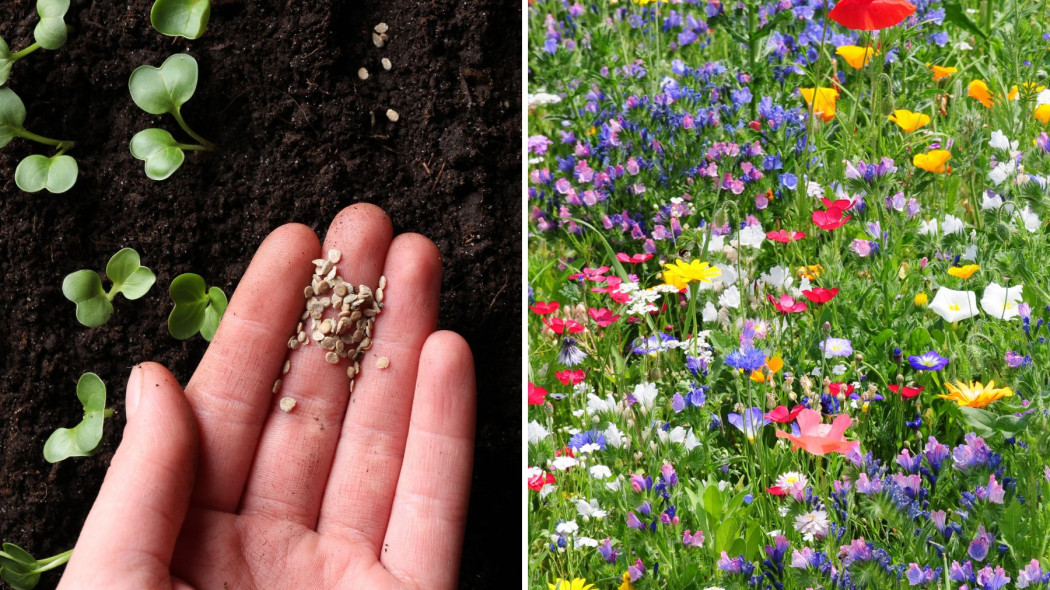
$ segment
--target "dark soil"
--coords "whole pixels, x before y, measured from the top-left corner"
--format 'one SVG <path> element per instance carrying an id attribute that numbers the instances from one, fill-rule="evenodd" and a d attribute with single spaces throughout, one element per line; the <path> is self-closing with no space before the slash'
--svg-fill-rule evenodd
<path id="1" fill-rule="evenodd" d="M 179 343 L 166 332 L 167 286 L 175 275 L 193 271 L 232 294 L 254 250 L 271 230 L 286 222 L 303 222 L 322 234 L 339 209 L 359 201 L 373 202 L 389 212 L 397 232 L 419 232 L 433 239 L 445 262 L 440 326 L 464 334 L 475 353 L 479 391 L 478 434 L 471 511 L 460 581 L 463 588 L 488 588 L 507 583 L 507 573 L 520 571 L 515 510 L 520 494 L 520 443 L 520 4 L 492 0 L 227 1 L 215 5 L 206 35 L 195 42 L 162 37 L 149 26 L 150 0 L 114 2 L 74 0 L 65 21 L 73 27 L 67 46 L 53 52 L 39 51 L 14 65 L 9 84 L 28 106 L 27 129 L 49 137 L 73 140 L 81 174 L 74 189 L 63 195 L 21 193 L 12 181 L 16 164 L 27 154 L 53 152 L 18 138 L 0 152 L 0 488 L 0 540 L 16 543 L 41 558 L 71 548 L 95 497 L 123 429 L 123 387 L 132 365 L 149 359 L 165 364 L 185 384 L 207 347 L 201 338 Z M 201 69 L 197 92 L 182 110 L 189 125 L 222 148 L 215 154 L 192 153 L 169 181 L 151 182 L 127 149 L 132 134 L 148 127 L 163 127 L 187 141 L 172 119 L 145 114 L 131 102 L 127 77 L 139 64 L 157 65 L 177 51 L 194 55 Z M 125 246 L 135 247 L 158 276 L 158 285 L 141 301 L 118 300 L 108 325 L 89 331 L 75 322 L 73 305 L 60 292 L 62 277 L 79 268 L 103 269 L 110 255 Z M 97 372 L 107 384 L 116 415 L 108 421 L 100 454 L 51 466 L 42 459 L 42 445 L 52 430 L 80 420 L 74 384 L 85 371 Z M 34 0 L 7 0 L 0 6 L 0 35 L 16 50 L 29 44 L 36 19 Z M 372 27 L 388 22 L 390 41 L 381 50 L 371 42 Z M 39 588 L 53 588 L 59 575 L 46 575 Z M 388 107 L 401 114 L 396 125 L 385 118 Z M 356 74 L 363 65 L 372 75 L 362 83 Z M 382 56 L 394 63 L 389 73 L 380 66 Z"/>

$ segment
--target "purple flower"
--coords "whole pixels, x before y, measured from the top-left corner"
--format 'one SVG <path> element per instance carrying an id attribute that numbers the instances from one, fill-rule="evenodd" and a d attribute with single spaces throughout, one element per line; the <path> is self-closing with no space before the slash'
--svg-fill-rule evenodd
<path id="1" fill-rule="evenodd" d="M 877 476 L 870 480 L 866 472 L 861 472 L 858 477 L 856 485 L 857 492 L 864 495 L 869 495 L 877 493 L 882 490 L 882 480 Z"/>
<path id="2" fill-rule="evenodd" d="M 1007 576 L 1004 569 L 997 565 L 993 571 L 991 567 L 986 567 L 977 572 L 977 582 L 983 590 L 999 590 L 1012 580 Z"/>
<path id="3" fill-rule="evenodd" d="M 627 570 L 632 582 L 636 581 L 644 575 L 645 571 L 645 566 L 640 558 L 636 560 L 635 565 L 629 566 Z"/>
<path id="4" fill-rule="evenodd" d="M 743 415 L 734 413 L 730 413 L 727 418 L 729 423 L 745 434 L 749 441 L 754 441 L 760 428 L 770 423 L 770 421 L 764 417 L 764 413 L 762 409 L 758 407 L 753 407 L 744 411 Z"/>
<path id="5" fill-rule="evenodd" d="M 1023 356 L 1013 351 L 1008 350 L 1005 355 L 1005 363 L 1011 368 L 1018 368 L 1032 364 L 1032 359 L 1030 355 L 1025 355 Z"/>
<path id="6" fill-rule="evenodd" d="M 607 537 L 603 541 L 601 545 L 599 545 L 598 550 L 606 563 L 615 563 L 618 558 L 618 551 L 612 548 L 611 543 L 611 539 Z"/>
<path id="7" fill-rule="evenodd" d="M 982 438 L 973 433 L 969 433 L 964 436 L 965 443 L 954 448 L 952 454 L 954 467 L 962 471 L 968 471 L 975 468 L 984 467 L 997 467 L 1002 457 L 992 451 Z"/>
<path id="8" fill-rule="evenodd" d="M 583 448 L 587 445 L 593 445 L 597 446 L 599 450 L 605 450 L 607 445 L 606 437 L 600 430 L 593 429 L 591 430 L 575 434 L 569 439 L 568 444 L 570 448 L 578 450 Z"/>
<path id="9" fill-rule="evenodd" d="M 963 582 L 975 582 L 975 577 L 972 565 L 970 561 L 965 561 L 962 565 L 957 561 L 953 561 L 949 569 L 949 576 L 952 581 Z"/>
<path id="10" fill-rule="evenodd" d="M 896 459 L 896 462 L 909 473 L 916 473 L 918 470 L 921 463 L 922 454 L 911 458 L 910 451 L 907 449 L 903 449 Z"/>
<path id="11" fill-rule="evenodd" d="M 929 436 L 928 441 L 924 449 L 924 456 L 935 474 L 939 473 L 942 462 L 946 459 L 949 454 L 949 448 L 945 445 L 938 442 L 935 437 Z"/>
<path id="12" fill-rule="evenodd" d="M 1050 154 L 1050 137 L 1046 132 L 1042 132 L 1036 140 L 1036 144 L 1046 152 Z"/>
<path id="13" fill-rule="evenodd" d="M 645 526 L 638 518 L 633 511 L 628 514 L 626 519 L 626 523 L 628 527 L 633 528 L 639 530 L 644 530 Z"/>
<path id="14" fill-rule="evenodd" d="M 567 337 L 563 339 L 562 346 L 558 355 L 558 359 L 561 364 L 568 366 L 573 366 L 581 364 L 587 357 L 588 355 L 577 347 L 577 343 L 575 339 Z"/>
<path id="15" fill-rule="evenodd" d="M 544 135 L 536 135 L 534 136 L 530 136 L 527 141 L 527 147 L 529 151 L 537 155 L 545 155 L 549 146 L 554 143 Z"/>
<path id="16" fill-rule="evenodd" d="M 912 355 L 907 357 L 907 359 L 913 369 L 918 370 L 925 370 L 938 371 L 943 369 L 948 364 L 949 359 L 940 355 L 936 351 L 932 350 L 919 356 Z"/>
<path id="17" fill-rule="evenodd" d="M 870 544 L 866 543 L 863 537 L 851 541 L 849 545 L 840 546 L 839 556 L 842 560 L 843 567 L 848 567 L 855 562 L 864 562 L 871 561 L 873 556 L 872 547 Z"/>
<path id="18" fill-rule="evenodd" d="M 994 474 L 991 474 L 989 480 L 988 487 L 978 486 L 975 492 L 975 496 L 979 499 L 986 500 L 991 503 L 998 504 L 1004 504 L 1005 491 L 1002 485 L 997 482 Z"/>
<path id="19" fill-rule="evenodd" d="M 910 586 L 917 586 L 932 582 L 934 581 L 937 575 L 936 571 L 927 566 L 920 568 L 917 563 L 910 563 L 908 568 L 904 574 Z"/>
<path id="20" fill-rule="evenodd" d="M 679 482 L 674 467 L 669 463 L 663 463 L 661 467 L 661 476 L 668 488 L 674 487 Z"/>
<path id="21" fill-rule="evenodd" d="M 983 524 L 979 526 L 977 534 L 974 539 L 969 545 L 968 554 L 973 560 L 980 562 L 986 558 L 989 550 L 994 543 L 995 539 L 991 533 L 987 532 Z"/>
<path id="22" fill-rule="evenodd" d="M 705 540 L 705 536 L 702 530 L 697 530 L 695 534 L 691 534 L 689 529 L 686 529 L 683 535 L 682 540 L 683 544 L 688 547 L 702 547 Z"/>
<path id="23" fill-rule="evenodd" d="M 1021 589 L 1026 588 L 1032 585 L 1039 584 L 1045 582 L 1044 575 L 1039 562 L 1037 559 L 1032 559 L 1030 563 L 1022 570 L 1020 570 L 1016 582 L 1017 588 Z"/>

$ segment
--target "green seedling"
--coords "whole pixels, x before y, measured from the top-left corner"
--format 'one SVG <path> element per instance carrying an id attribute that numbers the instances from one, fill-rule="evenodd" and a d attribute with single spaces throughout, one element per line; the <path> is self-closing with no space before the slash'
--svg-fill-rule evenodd
<path id="1" fill-rule="evenodd" d="M 70 6 L 70 0 L 37 0 L 37 10 L 40 20 L 34 30 L 35 42 L 19 51 L 12 52 L 4 40 L 0 38 L 0 85 L 6 84 L 12 67 L 14 63 L 41 48 L 52 50 L 60 48 L 66 41 L 68 28 L 64 21 L 64 17 Z"/>
<path id="2" fill-rule="evenodd" d="M 177 277 L 171 282 L 170 295 L 175 304 L 168 320 L 169 333 L 178 340 L 185 340 L 199 332 L 205 340 L 211 341 L 227 306 L 227 298 L 221 289 L 214 286 L 207 290 L 204 278 L 196 274 L 188 273 Z"/>
<path id="3" fill-rule="evenodd" d="M 144 161 L 147 176 L 154 180 L 165 180 L 180 167 L 184 160 L 184 151 L 212 151 L 216 146 L 190 129 L 181 115 L 181 106 L 194 95 L 198 78 L 198 67 L 195 59 L 185 54 L 175 54 L 166 59 L 160 67 L 142 66 L 133 72 L 129 81 L 129 88 L 135 104 L 150 114 L 159 115 L 167 113 L 173 116 L 181 128 L 200 144 L 184 144 L 176 141 L 171 134 L 161 129 L 147 129 L 136 134 L 132 139 L 130 147 L 133 156 Z"/>
<path id="4" fill-rule="evenodd" d="M 58 152 L 50 158 L 40 155 L 31 155 L 22 160 L 16 169 L 15 178 L 16 184 L 22 191 L 33 192 L 45 189 L 53 193 L 62 193 L 72 187 L 78 177 L 78 169 L 75 159 L 63 154 L 74 146 L 74 142 L 47 138 L 26 130 L 23 125 L 27 114 L 23 101 L 9 88 L 4 86 L 0 90 L 0 148 L 4 147 L 15 138 L 19 137 L 57 148 Z"/>
<path id="5" fill-rule="evenodd" d="M 37 560 L 25 550 L 11 543 L 3 543 L 0 553 L 0 579 L 7 583 L 15 590 L 32 590 L 39 582 L 41 573 L 54 569 L 66 563 L 72 555 L 72 549 L 54 556 Z"/>
<path id="6" fill-rule="evenodd" d="M 90 372 L 82 375 L 77 384 L 77 396 L 84 409 L 84 416 L 81 422 L 71 429 L 61 428 L 54 431 L 44 445 L 43 453 L 46 460 L 51 463 L 56 463 L 70 457 L 94 455 L 102 440 L 104 419 L 112 415 L 113 411 L 106 408 L 106 388 L 101 379 L 95 374 Z"/>
<path id="7" fill-rule="evenodd" d="M 101 279 L 97 272 L 87 269 L 77 271 L 66 276 L 63 282 L 62 290 L 65 297 L 76 304 L 76 315 L 79 322 L 88 327 L 97 327 L 106 323 L 113 312 L 112 301 L 119 292 L 131 301 L 145 296 L 156 280 L 154 273 L 149 269 L 140 265 L 140 256 L 134 249 L 124 248 L 116 253 L 107 264 L 106 275 L 113 284 L 108 292 L 103 289 Z"/>
<path id="8" fill-rule="evenodd" d="M 210 16 L 211 0 L 157 0 L 153 5 L 150 16 L 153 27 L 163 35 L 175 37 L 184 37 L 188 39 L 197 39 L 205 32 Z"/>

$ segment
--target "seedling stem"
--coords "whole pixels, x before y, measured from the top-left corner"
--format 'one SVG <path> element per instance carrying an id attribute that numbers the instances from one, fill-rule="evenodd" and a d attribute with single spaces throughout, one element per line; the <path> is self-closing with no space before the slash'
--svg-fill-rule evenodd
<path id="1" fill-rule="evenodd" d="M 63 151 L 70 149 L 75 146 L 75 142 L 67 140 L 57 140 L 48 138 L 34 133 L 24 129 L 15 130 L 15 135 L 27 139 L 46 145 L 53 146 Z"/>
<path id="2" fill-rule="evenodd" d="M 35 42 L 20 51 L 15 52 L 11 54 L 11 61 L 17 61 L 32 53 L 41 47 L 38 42 Z"/>
<path id="3" fill-rule="evenodd" d="M 213 151 L 216 145 L 191 130 L 184 120 L 179 109 L 175 109 L 171 113 L 184 131 L 203 145 L 199 146 L 187 146 L 180 144 L 183 149 L 189 149 L 199 151 Z"/>

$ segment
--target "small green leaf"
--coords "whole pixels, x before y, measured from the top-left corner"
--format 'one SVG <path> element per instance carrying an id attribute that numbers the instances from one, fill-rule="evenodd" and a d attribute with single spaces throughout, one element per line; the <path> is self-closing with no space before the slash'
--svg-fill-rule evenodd
<path id="1" fill-rule="evenodd" d="M 67 41 L 67 27 L 63 19 L 70 6 L 70 0 L 37 0 L 37 11 L 41 19 L 34 30 L 34 38 L 41 48 L 52 50 L 60 48 Z"/>
<path id="2" fill-rule="evenodd" d="M 989 437 L 998 432 L 996 426 L 998 415 L 983 409 L 963 406 L 959 408 L 964 419 L 970 426 L 974 428 L 977 434 L 983 437 Z"/>
<path id="3" fill-rule="evenodd" d="M 166 59 L 160 67 L 142 66 L 134 71 L 129 80 L 129 88 L 134 102 L 146 112 L 156 115 L 175 112 L 194 95 L 198 77 L 198 67 L 195 58 L 185 54 L 174 54 Z"/>
<path id="4" fill-rule="evenodd" d="M 139 253 L 130 248 L 124 248 L 116 253 L 110 260 L 106 268 L 107 277 L 114 283 L 114 292 L 122 293 L 128 300 L 135 300 L 145 295 L 156 281 L 155 274 L 148 268 L 141 266 Z"/>
<path id="5" fill-rule="evenodd" d="M 988 34 L 975 24 L 968 16 L 958 0 L 943 0 L 942 6 L 944 11 L 945 20 L 954 24 L 962 29 L 979 36 L 983 38 L 988 38 Z"/>
<path id="6" fill-rule="evenodd" d="M 891 329 L 888 328 L 881 331 L 876 337 L 874 341 L 875 345 L 880 346 L 884 344 L 897 333 Z"/>
<path id="7" fill-rule="evenodd" d="M 9 47 L 6 42 L 0 37 L 0 86 L 4 85 L 7 81 L 9 77 L 11 69 L 14 63 Z"/>
<path id="8" fill-rule="evenodd" d="M 176 37 L 180 36 L 190 39 L 197 39 L 204 33 L 209 21 L 211 4 L 209 0 L 157 0 L 154 4 L 151 11 L 151 22 L 154 28 L 163 35 Z"/>
<path id="9" fill-rule="evenodd" d="M 8 556 L 0 555 L 0 579 L 7 583 L 15 590 L 32 590 L 39 582 L 40 574 L 33 571 L 36 567 L 37 563 L 30 553 L 11 543 L 2 543 L 3 550 Z"/>
<path id="10" fill-rule="evenodd" d="M 187 339 L 200 332 L 205 339 L 211 341 L 228 304 L 225 295 L 217 286 L 206 291 L 206 285 L 202 277 L 191 272 L 176 277 L 172 282 L 169 291 L 171 297 L 175 304 L 168 321 L 169 331 L 174 338 L 181 340 Z"/>
<path id="11" fill-rule="evenodd" d="M 113 308 L 103 289 L 99 275 L 94 271 L 85 269 L 67 275 L 63 282 L 62 290 L 65 297 L 76 304 L 76 315 L 79 322 L 87 327 L 97 327 L 106 323 L 113 312 Z"/>
<path id="12" fill-rule="evenodd" d="M 51 193 L 58 194 L 66 192 L 74 185 L 78 175 L 78 167 L 75 159 L 67 155 L 56 155 L 49 158 L 42 155 L 35 154 L 26 157 L 18 165 L 15 172 L 15 183 L 22 190 L 29 193 L 34 193 L 46 188 Z"/>
<path id="13" fill-rule="evenodd" d="M 84 419 L 72 429 L 60 428 L 51 434 L 44 446 L 44 457 L 48 462 L 53 463 L 75 456 L 89 456 L 95 453 L 101 441 L 105 415 L 106 393 L 105 385 L 97 375 L 89 372 L 82 375 L 77 384 L 77 395 L 84 409 Z"/>
<path id="14" fill-rule="evenodd" d="M 5 146 L 23 130 L 23 124 L 26 117 L 26 109 L 20 98 L 9 87 L 2 87 L 0 91 L 0 148 Z"/>
<path id="15" fill-rule="evenodd" d="M 184 162 L 185 154 L 171 134 L 163 129 L 151 128 L 139 132 L 131 139 L 130 150 L 135 158 L 145 161 L 145 170 L 148 178 L 155 180 L 164 180 L 171 176 Z"/>

